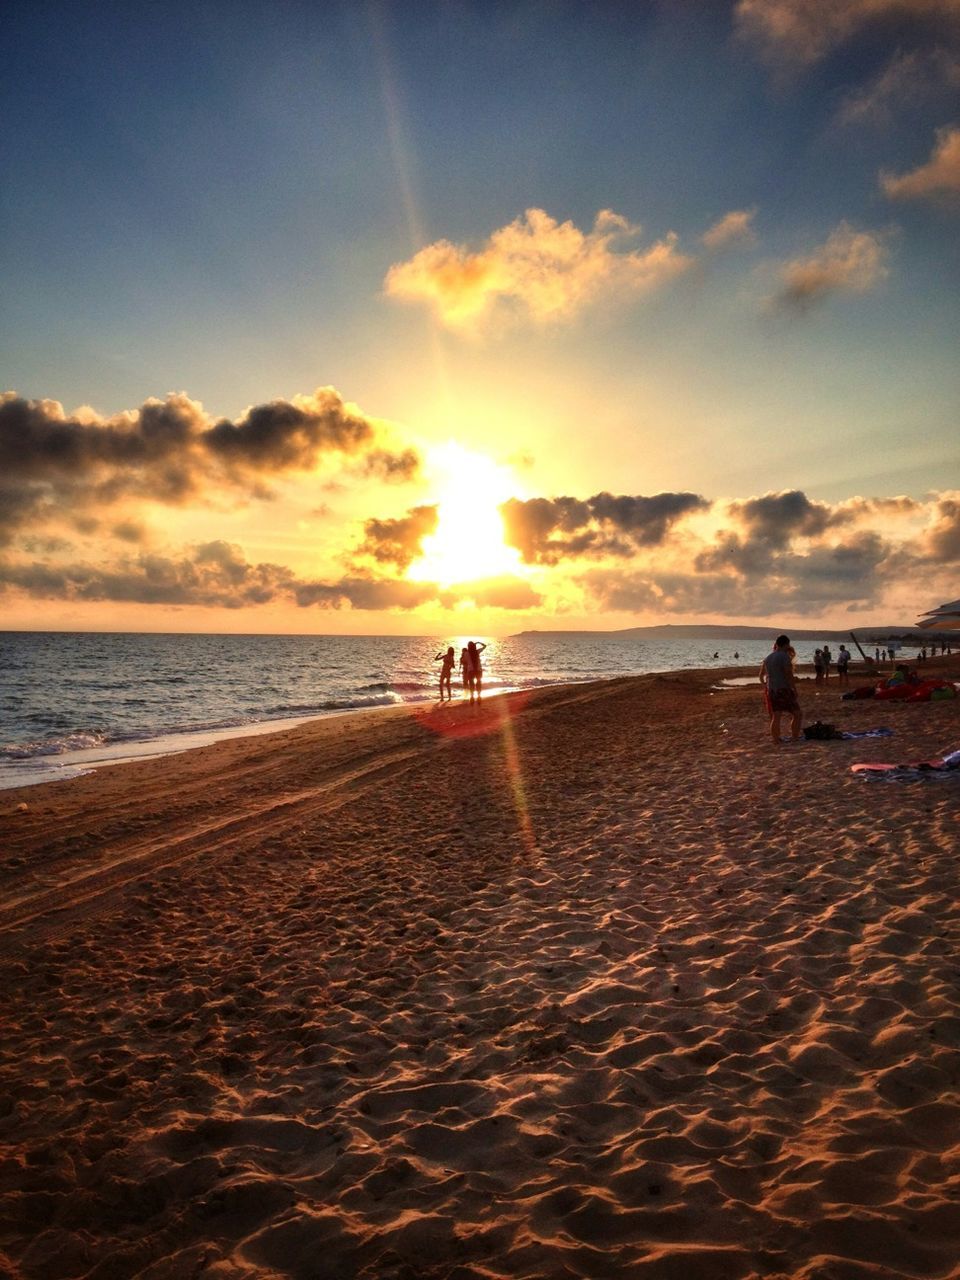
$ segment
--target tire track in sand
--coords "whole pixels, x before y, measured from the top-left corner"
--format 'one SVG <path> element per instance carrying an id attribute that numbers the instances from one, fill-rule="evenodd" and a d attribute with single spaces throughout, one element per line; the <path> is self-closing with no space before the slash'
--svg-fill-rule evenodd
<path id="1" fill-rule="evenodd" d="M 289 823 L 329 813 L 377 786 L 381 781 L 411 771 L 430 753 L 451 746 L 456 739 L 438 736 L 412 743 L 406 734 L 394 748 L 366 753 L 360 763 L 355 755 L 334 768 L 325 780 L 257 805 L 248 805 L 240 814 L 186 825 L 170 835 L 120 839 L 109 862 L 68 877 L 54 886 L 39 888 L 8 899 L 0 907 L 0 955 L 31 941 L 63 934 L 78 920 L 85 919 L 115 902 L 132 884 L 192 857 L 216 854 L 248 835 L 255 826 L 257 839 L 265 840 Z M 569 686 L 542 692 L 536 704 L 524 710 L 535 717 L 569 709 L 578 703 L 606 697 L 619 681 Z M 494 718 L 481 732 L 501 731 L 503 707 L 496 698 L 489 704 Z"/>
<path id="2" fill-rule="evenodd" d="M 156 872 L 163 871 L 191 857 L 220 852 L 256 828 L 258 839 L 265 839 L 289 823 L 332 812 L 376 787 L 381 780 L 413 769 L 434 744 L 427 743 L 377 756 L 369 766 L 350 769 L 320 784 L 246 809 L 242 814 L 197 824 L 170 837 L 133 840 L 119 847 L 110 863 L 72 877 L 55 887 L 26 894 L 0 907 L 0 953 L 27 940 L 22 930 L 31 924 L 30 938 L 49 937 L 67 930 L 78 917 L 86 918 L 109 905 L 131 885 Z"/>

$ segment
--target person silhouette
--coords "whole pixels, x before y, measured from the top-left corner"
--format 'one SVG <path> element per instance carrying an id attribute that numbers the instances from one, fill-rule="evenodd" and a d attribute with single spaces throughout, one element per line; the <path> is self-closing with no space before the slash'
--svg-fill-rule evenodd
<path id="1" fill-rule="evenodd" d="M 841 686 L 849 684 L 848 668 L 851 655 L 843 643 L 840 643 L 836 660 L 836 664 L 839 683 Z"/>
<path id="2" fill-rule="evenodd" d="M 473 704 L 475 692 L 478 702 L 482 694 L 482 666 L 480 655 L 487 645 L 482 642 L 469 641 L 467 647 L 468 685 L 470 692 L 470 700 Z"/>
<path id="3" fill-rule="evenodd" d="M 447 700 L 452 701 L 451 680 L 455 659 L 453 646 L 449 646 L 445 652 L 439 652 L 435 657 L 434 661 L 441 660 L 442 664 L 439 679 L 440 702 L 444 702 L 444 687 L 446 687 L 447 695 Z"/>
<path id="4" fill-rule="evenodd" d="M 773 743 L 780 746 L 780 725 L 782 713 L 788 713 L 791 717 L 791 736 L 794 741 L 801 739 L 802 715 L 797 696 L 789 636 L 783 634 L 776 638 L 772 652 L 766 656 L 760 668 L 759 677 L 764 689 L 765 701 L 770 720 L 770 732 Z"/>

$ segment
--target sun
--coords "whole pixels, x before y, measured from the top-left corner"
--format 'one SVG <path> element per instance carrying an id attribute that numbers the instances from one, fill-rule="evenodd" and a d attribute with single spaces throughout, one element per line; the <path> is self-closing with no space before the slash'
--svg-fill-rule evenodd
<path id="1" fill-rule="evenodd" d="M 436 476 L 438 519 L 436 531 L 423 539 L 423 553 L 410 567 L 407 576 L 413 580 L 435 582 L 444 587 L 466 582 L 522 572 L 524 568 L 519 551 L 505 544 L 503 521 L 498 508 L 508 498 L 518 496 L 518 485 L 510 469 L 451 441 L 428 452 L 428 471 Z"/>

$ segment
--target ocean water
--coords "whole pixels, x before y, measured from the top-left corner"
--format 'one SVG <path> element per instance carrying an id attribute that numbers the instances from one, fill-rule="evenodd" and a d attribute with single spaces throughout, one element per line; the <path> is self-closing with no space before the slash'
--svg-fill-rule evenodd
<path id="1" fill-rule="evenodd" d="M 78 775 L 103 762 L 177 751 L 235 734 L 267 731 L 309 718 L 354 710 L 436 699 L 439 667 L 433 656 L 453 643 L 457 656 L 469 637 L 222 636 L 206 635 L 0 632 L 0 789 Z M 669 670 L 741 665 L 753 672 L 769 648 L 769 641 L 718 639 L 666 639 L 595 633 L 487 638 L 483 656 L 485 693 Z"/>

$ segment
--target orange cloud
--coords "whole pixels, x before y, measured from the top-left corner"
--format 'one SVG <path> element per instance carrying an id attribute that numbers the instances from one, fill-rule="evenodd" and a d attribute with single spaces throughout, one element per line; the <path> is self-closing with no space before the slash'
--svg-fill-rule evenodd
<path id="1" fill-rule="evenodd" d="M 500 303 L 523 310 L 536 322 L 565 321 L 605 294 L 645 294 L 681 274 L 692 265 L 692 259 L 677 250 L 677 236 L 672 232 L 645 250 L 616 249 L 616 242 L 635 238 L 641 229 L 609 209 L 599 212 L 590 231 L 584 233 L 570 221 L 560 223 L 544 211 L 535 208 L 494 233 L 478 251 L 443 240 L 422 248 L 411 260 L 391 266 L 385 280 L 386 295 L 404 301 L 427 302 L 447 327 L 464 329 L 482 322 Z"/>
<path id="2" fill-rule="evenodd" d="M 725 215 L 704 233 L 701 239 L 708 250 L 717 251 L 736 244 L 747 245 L 754 243 L 756 238 L 752 225 L 756 210 L 732 210 Z"/>
<path id="3" fill-rule="evenodd" d="M 808 65 L 816 62 L 864 28 L 883 21 L 960 25 L 960 9 L 955 0 L 842 0 L 841 4 L 834 0 L 739 0 L 735 10 L 735 18 L 741 34 L 757 43 L 768 58 Z"/>
<path id="4" fill-rule="evenodd" d="M 783 285 L 777 299 L 782 305 L 803 309 L 835 292 L 846 291 L 861 293 L 869 291 L 887 275 L 887 249 L 881 234 L 856 230 L 846 222 L 841 222 L 824 243 L 807 256 L 784 264 L 781 270 Z"/>
<path id="5" fill-rule="evenodd" d="M 927 163 L 901 176 L 882 174 L 880 180 L 884 192 L 890 199 L 921 199 L 944 195 L 957 195 L 960 191 L 960 127 L 951 126 L 938 130 L 936 143 L 930 159 Z"/>

